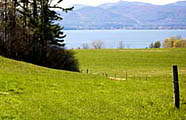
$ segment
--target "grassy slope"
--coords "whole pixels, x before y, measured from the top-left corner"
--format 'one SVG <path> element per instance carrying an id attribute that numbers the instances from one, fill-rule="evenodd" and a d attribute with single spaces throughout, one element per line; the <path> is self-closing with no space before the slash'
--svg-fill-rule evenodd
<path id="1" fill-rule="evenodd" d="M 179 110 L 174 109 L 173 105 L 172 90 L 172 81 L 168 79 L 157 80 L 153 77 L 149 77 L 148 80 L 142 79 L 144 80 L 133 79 L 126 81 L 118 81 L 110 80 L 99 75 L 83 74 L 56 70 L 44 68 L 21 62 L 14 61 L 6 58 L 0 57 L 0 119 L 19 119 L 36 120 L 40 119 L 44 120 L 71 119 L 151 119 L 186 119 L 186 93 L 183 91 L 186 91 L 186 79 L 181 80 L 181 109 Z M 80 61 L 82 69 L 88 68 L 94 72 L 107 72 L 111 74 L 114 72 L 118 72 L 118 76 L 122 77 L 122 70 L 127 70 L 130 74 L 133 70 L 136 74 L 143 69 L 144 73 L 148 73 L 147 71 L 151 70 L 155 72 L 159 69 L 165 73 L 167 72 L 167 67 L 169 70 L 169 65 L 177 63 L 181 65 L 185 65 L 184 57 L 185 58 L 186 49 L 171 49 L 173 50 L 157 51 L 141 51 L 129 50 L 125 51 L 115 50 L 103 50 L 99 51 L 89 50 L 77 50 L 77 56 Z M 152 76 L 162 76 L 162 73 L 153 73 Z M 154 64 L 158 62 L 162 67 L 158 67 Z M 173 56 L 173 61 L 171 58 L 169 55 Z M 148 66 L 144 65 L 145 62 Z M 160 62 L 160 60 L 165 60 Z"/>

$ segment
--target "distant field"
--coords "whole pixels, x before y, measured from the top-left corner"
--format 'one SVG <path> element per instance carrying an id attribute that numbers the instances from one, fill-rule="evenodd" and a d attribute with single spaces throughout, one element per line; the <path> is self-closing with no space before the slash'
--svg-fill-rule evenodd
<path id="1" fill-rule="evenodd" d="M 30 64 L 16 61 L 1 57 L 0 58 L 0 119 L 13 120 L 11 119 L 20 120 L 61 120 L 65 119 L 74 120 L 80 120 L 84 119 L 93 120 L 127 119 L 162 120 L 173 119 L 171 120 L 180 119 L 186 119 L 186 63 L 186 49 L 136 49 L 134 50 L 127 49 L 123 50 L 76 50 L 76 55 L 80 62 L 80 68 L 84 70 L 89 69 L 89 74 L 83 73 L 77 73 L 57 70 L 40 67 Z M 175 109 L 173 105 L 173 93 L 171 65 L 176 64 L 179 66 L 180 74 L 181 110 Z M 115 76 L 119 78 L 125 78 L 127 72 L 128 80 L 120 81 L 108 79 L 101 74 L 106 73 L 110 76 Z"/>
<path id="2" fill-rule="evenodd" d="M 119 77 L 125 77 L 127 72 L 129 78 L 130 77 L 136 77 L 134 76 L 143 77 L 172 77 L 172 65 L 177 64 L 180 70 L 180 73 L 186 73 L 186 49 L 132 49 L 115 50 L 110 49 L 112 50 L 77 50 L 77 57 L 80 61 L 80 63 L 81 67 L 85 72 L 87 68 L 92 73 L 94 73 L 101 74 L 106 72 L 109 76 L 115 76 L 115 74 Z"/>

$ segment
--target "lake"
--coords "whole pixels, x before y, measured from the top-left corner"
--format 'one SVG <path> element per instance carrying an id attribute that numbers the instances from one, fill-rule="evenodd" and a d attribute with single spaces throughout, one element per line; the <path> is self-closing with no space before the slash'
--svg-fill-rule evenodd
<path id="1" fill-rule="evenodd" d="M 82 48 L 83 44 L 88 44 L 90 48 L 91 47 L 93 46 L 91 45 L 93 41 L 102 41 L 104 45 L 102 46 L 105 48 L 119 48 L 119 44 L 122 42 L 125 48 L 144 48 L 149 47 L 149 44 L 158 40 L 162 42 L 163 42 L 163 40 L 172 36 L 181 36 L 182 38 L 186 38 L 186 30 L 66 30 L 64 31 L 67 36 L 65 39 L 66 46 L 68 49 L 75 48 Z"/>

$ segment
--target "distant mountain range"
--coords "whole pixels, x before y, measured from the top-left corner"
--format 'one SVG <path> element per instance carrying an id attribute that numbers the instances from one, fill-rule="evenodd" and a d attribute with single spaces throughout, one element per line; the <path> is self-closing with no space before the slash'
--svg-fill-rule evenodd
<path id="1" fill-rule="evenodd" d="M 74 10 L 67 13 L 60 13 L 64 19 L 60 24 L 66 28 L 64 29 L 186 29 L 186 1 L 182 1 L 170 4 L 164 5 L 155 5 L 146 3 L 138 2 L 133 2 L 119 1 L 121 2 L 113 3 L 108 3 L 97 6 L 96 7 L 83 5 L 74 5 L 75 9 Z"/>

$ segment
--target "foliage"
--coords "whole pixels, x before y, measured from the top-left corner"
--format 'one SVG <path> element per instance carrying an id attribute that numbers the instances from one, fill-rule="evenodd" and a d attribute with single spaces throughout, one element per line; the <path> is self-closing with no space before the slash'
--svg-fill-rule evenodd
<path id="1" fill-rule="evenodd" d="M 44 66 L 46 66 L 45 61 L 47 54 L 52 51 L 48 51 L 56 47 L 60 48 L 61 52 L 58 52 L 61 57 L 63 52 L 65 56 L 72 57 L 71 59 L 56 60 L 56 62 L 63 62 L 58 66 L 50 64 L 52 66 L 47 65 L 48 67 L 52 67 L 56 66 L 56 68 L 62 68 L 61 64 L 68 63 L 73 63 L 72 61 L 63 61 L 66 60 L 75 60 L 74 63 L 77 63 L 73 56 L 70 52 L 64 52 L 64 37 L 66 36 L 62 30 L 64 28 L 54 22 L 63 19 L 58 15 L 54 9 L 59 9 L 66 12 L 74 8 L 63 8 L 58 6 L 63 0 L 54 1 L 56 0 L 7 0 L 2 2 L 0 7 L 1 11 L 0 28 L 2 28 L 0 31 L 0 54 L 7 57 L 25 61 Z M 56 56 L 58 55 L 54 53 Z M 73 67 L 77 68 L 76 66 Z M 50 62 L 53 63 L 55 62 Z"/>
<path id="2" fill-rule="evenodd" d="M 154 42 L 156 43 L 151 43 L 149 46 L 149 48 L 160 48 L 161 46 L 161 42 L 159 41 Z"/>
<path id="3" fill-rule="evenodd" d="M 174 43 L 174 48 L 186 48 L 186 40 L 176 40 Z"/>
<path id="4" fill-rule="evenodd" d="M 50 67 L 53 68 L 66 70 L 75 71 L 79 72 L 79 67 L 78 60 L 75 58 L 74 53 L 73 51 L 61 49 L 60 48 L 52 47 L 54 48 L 49 48 L 51 49 L 47 50 L 48 52 L 46 57 L 44 66 Z"/>
<path id="5" fill-rule="evenodd" d="M 160 41 L 156 41 L 154 44 L 154 48 L 160 48 L 161 46 L 161 42 Z"/>
<path id="6" fill-rule="evenodd" d="M 171 37 L 164 40 L 163 45 L 164 48 L 182 48 L 186 47 L 186 40 L 182 39 L 180 38 L 182 37 L 177 36 L 175 37 Z"/>
<path id="7" fill-rule="evenodd" d="M 177 48 L 181 47 L 182 45 L 182 41 L 180 40 L 175 40 L 173 44 L 174 47 Z"/>

